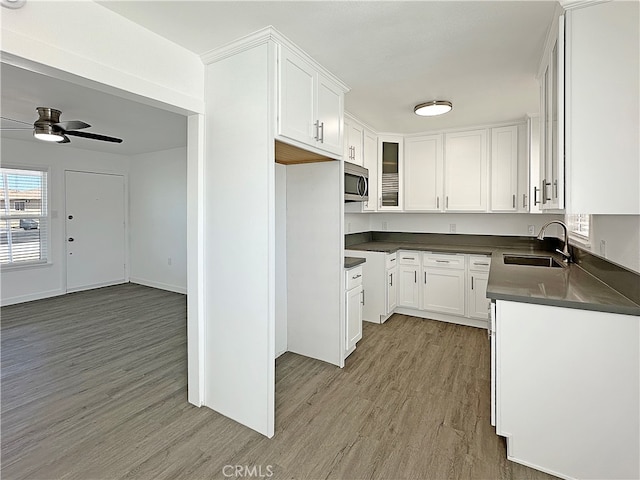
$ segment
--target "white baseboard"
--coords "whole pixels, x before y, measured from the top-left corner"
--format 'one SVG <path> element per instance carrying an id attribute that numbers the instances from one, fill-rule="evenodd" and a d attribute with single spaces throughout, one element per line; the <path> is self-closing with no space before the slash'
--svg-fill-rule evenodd
<path id="1" fill-rule="evenodd" d="M 6 298 L 2 298 L 0 305 L 5 306 L 11 305 L 53 297 L 63 295 L 67 292 L 61 289 L 52 290 L 43 292 L 38 292 L 26 295 L 19 296 Z"/>
<path id="2" fill-rule="evenodd" d="M 488 320 L 481 320 L 446 314 L 417 310 L 403 307 L 399 307 L 394 310 L 395 313 L 413 316 L 421 318 L 441 321 L 485 329 L 488 327 Z"/>
<path id="3" fill-rule="evenodd" d="M 187 294 L 187 288 L 182 286 L 178 286 L 152 280 L 136 277 L 130 277 L 129 279 L 130 283 L 133 283 L 151 287 L 173 292 L 183 294 Z"/>

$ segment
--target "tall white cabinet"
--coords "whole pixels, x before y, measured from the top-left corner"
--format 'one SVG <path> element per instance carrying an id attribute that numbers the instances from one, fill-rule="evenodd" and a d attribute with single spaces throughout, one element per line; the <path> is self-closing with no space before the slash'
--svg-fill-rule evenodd
<path id="1" fill-rule="evenodd" d="M 445 134 L 445 209 L 452 211 L 487 211 L 487 174 L 488 162 L 487 129 L 469 131 Z"/>
<path id="2" fill-rule="evenodd" d="M 286 318 L 286 349 L 341 366 L 344 361 L 345 339 L 344 311 L 343 232 L 341 228 L 344 211 L 342 188 L 343 164 L 328 157 L 339 157 L 342 151 L 342 105 L 345 86 L 272 28 L 267 28 L 226 47 L 201 56 L 206 66 L 205 93 L 206 107 L 204 201 L 204 316 L 202 354 L 204 373 L 203 404 L 269 437 L 274 434 L 275 414 L 275 324 Z M 327 160 L 319 163 L 287 164 L 275 175 L 278 141 L 285 147 L 290 159 L 302 152 L 310 153 L 314 159 Z"/>

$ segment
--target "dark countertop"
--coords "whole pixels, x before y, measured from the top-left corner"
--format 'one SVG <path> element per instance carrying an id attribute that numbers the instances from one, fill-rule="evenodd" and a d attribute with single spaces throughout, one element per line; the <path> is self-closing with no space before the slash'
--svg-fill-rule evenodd
<path id="1" fill-rule="evenodd" d="M 640 316 L 640 305 L 635 303 L 576 264 L 571 264 L 558 268 L 513 265 L 503 263 L 503 254 L 550 255 L 561 262 L 561 255 L 534 246 L 484 245 L 462 245 L 431 243 L 390 242 L 372 241 L 344 247 L 347 250 L 391 253 L 401 250 L 411 250 L 444 253 L 459 253 L 491 255 L 492 259 L 487 289 L 487 297 L 495 299 L 615 313 Z"/>
<path id="2" fill-rule="evenodd" d="M 344 267 L 345 269 L 349 269 L 357 266 L 361 264 L 366 262 L 366 259 L 362 258 L 353 257 L 349 257 L 345 256 L 344 259 Z"/>

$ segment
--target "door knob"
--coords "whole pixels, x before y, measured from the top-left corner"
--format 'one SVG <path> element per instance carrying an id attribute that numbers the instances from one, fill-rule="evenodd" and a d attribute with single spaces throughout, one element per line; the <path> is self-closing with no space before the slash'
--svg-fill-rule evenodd
<path id="1" fill-rule="evenodd" d="M 73 215 L 69 215 L 68 218 L 70 220 L 74 219 L 73 218 Z"/>
<path id="2" fill-rule="evenodd" d="M 69 242 L 73 242 L 74 240 L 74 238 L 73 237 L 69 237 L 68 240 Z"/>

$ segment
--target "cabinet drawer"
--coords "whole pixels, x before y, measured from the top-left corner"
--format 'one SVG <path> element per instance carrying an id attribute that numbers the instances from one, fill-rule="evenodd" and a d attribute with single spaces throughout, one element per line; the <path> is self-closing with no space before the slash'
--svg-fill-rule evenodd
<path id="1" fill-rule="evenodd" d="M 349 290 L 357 286 L 362 284 L 362 280 L 363 270 L 362 266 L 357 266 L 346 271 L 345 286 L 346 290 Z"/>
<path id="2" fill-rule="evenodd" d="M 465 256 L 461 254 L 437 254 L 430 253 L 426 254 L 423 254 L 423 266 L 428 267 L 434 267 L 455 269 L 459 269 L 463 270 L 465 267 Z"/>
<path id="3" fill-rule="evenodd" d="M 400 251 L 397 253 L 398 257 L 398 263 L 401 265 L 415 265 L 420 266 L 420 253 L 413 251 Z"/>
<path id="4" fill-rule="evenodd" d="M 473 271 L 488 272 L 490 268 L 491 258 L 487 256 L 481 256 L 471 255 L 470 258 L 469 269 Z"/>
<path id="5" fill-rule="evenodd" d="M 386 269 L 389 269 L 395 267 L 397 263 L 397 256 L 396 252 L 391 254 L 387 254 L 386 259 Z"/>

